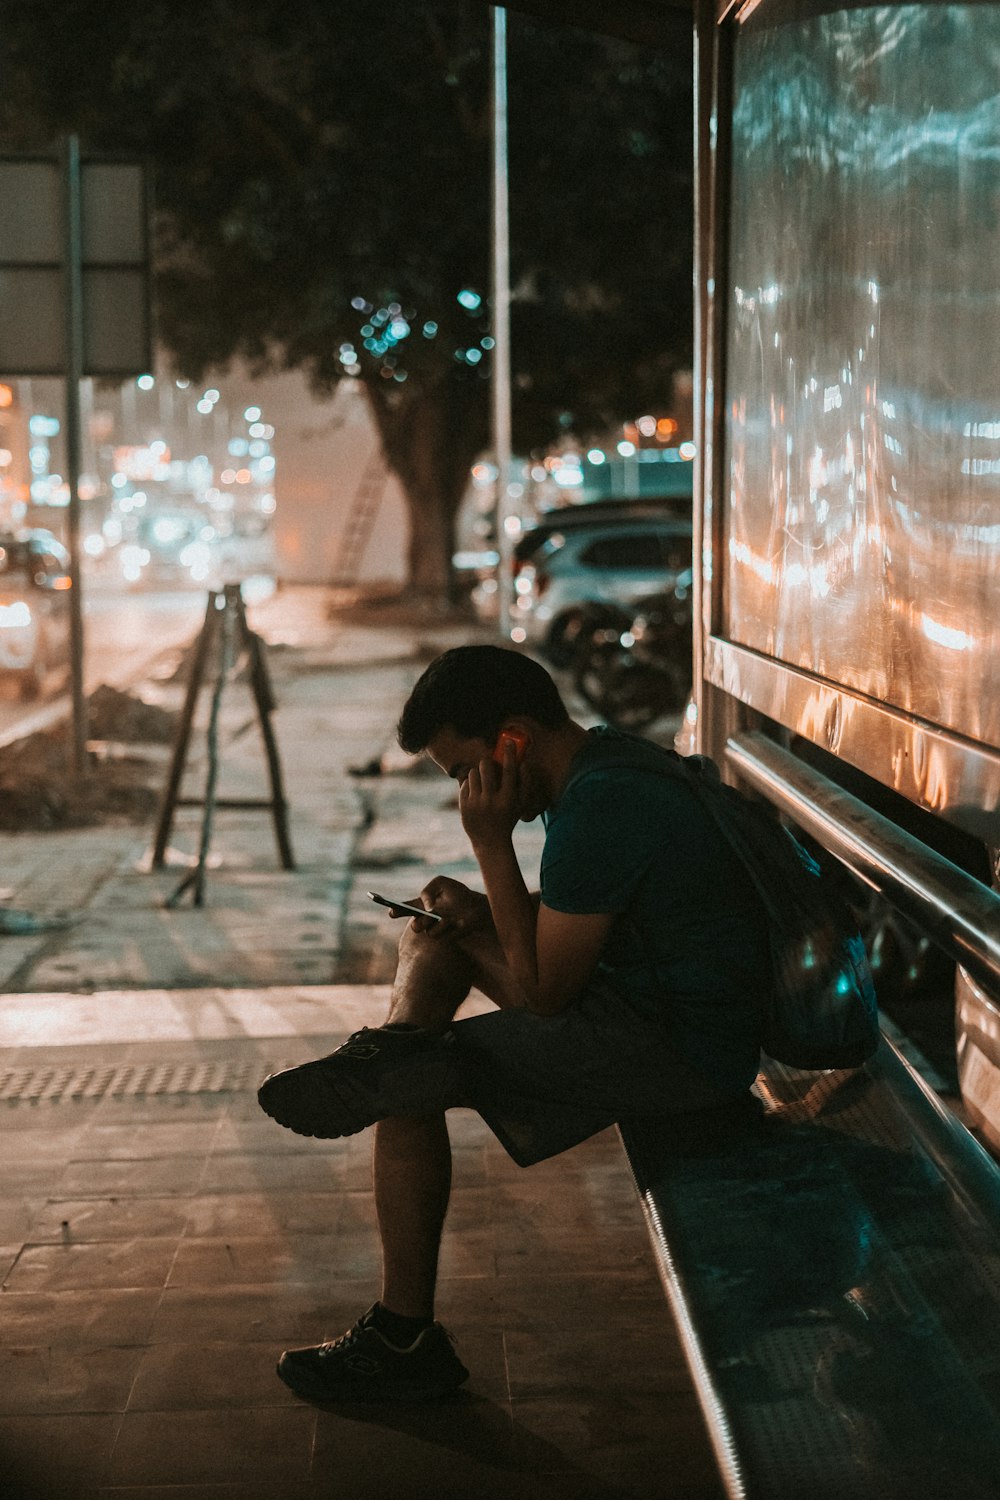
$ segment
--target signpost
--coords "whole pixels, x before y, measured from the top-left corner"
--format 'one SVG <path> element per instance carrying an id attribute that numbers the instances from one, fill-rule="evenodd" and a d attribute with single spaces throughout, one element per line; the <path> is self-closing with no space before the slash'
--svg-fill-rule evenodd
<path id="1" fill-rule="evenodd" d="M 492 358 L 492 427 L 496 470 L 496 517 L 500 630 L 504 639 L 509 638 L 511 603 L 509 590 L 512 537 L 510 524 L 514 516 L 511 491 L 512 461 L 509 244 L 507 70 L 506 13 L 504 6 L 493 6 L 493 190 L 492 211 L 493 233 L 493 308 L 492 331 L 495 342 Z"/>
<path id="2" fill-rule="evenodd" d="M 83 688 L 83 617 L 79 546 L 81 442 L 80 381 L 86 375 L 120 380 L 149 371 L 152 363 L 148 188 L 145 167 L 136 161 L 81 156 L 78 136 L 69 136 L 59 156 L 0 157 L 0 372 L 10 376 L 63 376 L 66 383 L 66 457 L 69 494 L 67 541 L 71 559 L 71 657 L 74 767 L 81 776 L 86 765 L 86 712 Z"/>

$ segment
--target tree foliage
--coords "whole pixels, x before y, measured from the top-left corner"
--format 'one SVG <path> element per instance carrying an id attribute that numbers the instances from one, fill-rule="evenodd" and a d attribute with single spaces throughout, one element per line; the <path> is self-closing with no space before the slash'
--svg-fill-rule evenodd
<path id="1" fill-rule="evenodd" d="M 56 24 L 49 9 L 0 0 L 0 135 L 8 148 L 34 147 L 72 128 L 88 148 L 149 156 L 155 167 L 158 331 L 179 372 L 194 380 L 239 356 L 254 370 L 301 367 L 319 390 L 345 379 L 363 381 L 389 461 L 402 480 L 413 514 L 412 582 L 436 590 L 445 584 L 455 514 L 471 462 L 489 438 L 491 111 L 490 8 L 470 0 L 296 0 L 63 0 Z M 671 373 L 691 359 L 691 40 L 680 28 L 657 53 L 564 27 L 552 27 L 509 12 L 509 65 L 514 434 L 517 451 L 536 450 L 569 430 L 586 439 L 669 399 Z"/>

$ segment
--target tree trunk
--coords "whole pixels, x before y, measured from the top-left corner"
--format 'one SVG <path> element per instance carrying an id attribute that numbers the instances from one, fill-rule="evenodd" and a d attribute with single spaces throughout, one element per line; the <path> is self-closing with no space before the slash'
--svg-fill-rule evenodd
<path id="1" fill-rule="evenodd" d="M 453 600 L 453 565 L 456 517 L 468 482 L 471 465 L 488 440 L 486 384 L 448 378 L 411 389 L 389 388 L 384 380 L 366 381 L 366 391 L 388 464 L 400 482 L 408 508 L 409 534 L 407 549 L 408 588 L 426 601 L 444 606 Z"/>

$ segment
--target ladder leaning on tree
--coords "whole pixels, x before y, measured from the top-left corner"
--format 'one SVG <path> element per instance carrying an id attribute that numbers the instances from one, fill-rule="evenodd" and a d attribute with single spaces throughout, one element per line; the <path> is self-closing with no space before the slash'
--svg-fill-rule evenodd
<path id="1" fill-rule="evenodd" d="M 385 490 L 388 470 L 382 450 L 378 448 L 367 462 L 353 496 L 344 529 L 340 537 L 331 575 L 331 583 L 334 587 L 350 588 L 356 585 L 362 559 L 372 531 Z"/>

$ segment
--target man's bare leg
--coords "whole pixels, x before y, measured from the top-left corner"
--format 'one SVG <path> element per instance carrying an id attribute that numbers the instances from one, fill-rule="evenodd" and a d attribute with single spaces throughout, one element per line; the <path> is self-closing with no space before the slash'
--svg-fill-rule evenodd
<path id="1" fill-rule="evenodd" d="M 394 1116 L 374 1126 L 373 1175 L 375 1205 L 382 1250 L 381 1306 L 405 1318 L 433 1318 L 439 1247 L 450 1195 L 451 1175 L 451 1149 L 445 1114 Z M 415 1025 L 444 1032 L 468 993 L 476 974 L 476 965 L 457 944 L 417 933 L 409 925 L 401 937 L 398 964 L 387 1023 Z"/>

